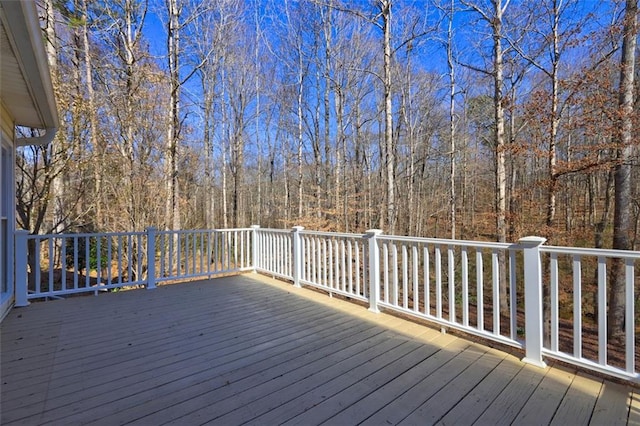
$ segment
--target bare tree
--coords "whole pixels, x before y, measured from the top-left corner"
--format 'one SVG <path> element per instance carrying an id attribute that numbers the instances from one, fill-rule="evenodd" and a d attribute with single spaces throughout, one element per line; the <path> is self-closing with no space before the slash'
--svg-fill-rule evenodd
<path id="1" fill-rule="evenodd" d="M 496 224 L 496 238 L 498 242 L 506 242 L 507 233 L 506 214 L 506 158 L 505 135 L 504 84 L 503 68 L 504 56 L 503 41 L 504 37 L 503 30 L 503 16 L 511 0 L 492 0 L 489 8 L 483 8 L 478 4 L 465 0 L 461 0 L 463 4 L 475 11 L 487 24 L 490 28 L 492 33 L 492 67 L 489 71 L 473 67 L 477 70 L 490 75 L 493 80 L 493 110 L 494 114 L 493 145 L 495 156 L 495 202 Z M 508 308 L 506 276 L 506 266 L 503 258 L 500 274 L 500 309 L 505 314 Z"/>
<path id="2" fill-rule="evenodd" d="M 623 29 L 622 53 L 620 63 L 619 100 L 619 127 L 617 155 L 617 162 L 615 166 L 614 223 L 613 248 L 625 250 L 632 249 L 631 238 L 633 231 L 633 224 L 631 210 L 631 192 L 633 140 L 633 132 L 635 56 L 638 32 L 637 16 L 638 12 L 638 0 L 626 0 L 626 4 Z M 609 291 L 608 331 L 609 337 L 616 337 L 622 335 L 626 327 L 634 328 L 634 324 L 625 324 L 625 285 L 624 262 L 618 258 L 612 267 Z"/>

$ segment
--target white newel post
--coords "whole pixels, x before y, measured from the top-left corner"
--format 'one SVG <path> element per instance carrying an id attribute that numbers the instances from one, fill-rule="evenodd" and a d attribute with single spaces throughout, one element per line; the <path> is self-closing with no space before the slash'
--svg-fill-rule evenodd
<path id="1" fill-rule="evenodd" d="M 27 237 L 30 233 L 25 230 L 15 230 L 15 277 L 15 307 L 23 307 L 29 305 L 28 296 L 28 258 Z"/>
<path id="2" fill-rule="evenodd" d="M 524 276 L 525 298 L 525 346 L 526 354 L 523 362 L 535 365 L 544 368 L 546 365 L 542 358 L 543 338 L 543 303 L 542 280 L 542 268 L 540 256 L 540 247 L 547 239 L 540 237 L 530 236 L 519 239 L 519 243 L 523 247 L 524 257 Z"/>
<path id="3" fill-rule="evenodd" d="M 300 281 L 302 273 L 303 255 L 302 245 L 301 242 L 300 231 L 304 230 L 304 227 L 300 226 L 294 226 L 292 233 L 292 251 L 293 279 L 295 287 L 301 287 Z"/>
<path id="4" fill-rule="evenodd" d="M 153 227 L 149 227 L 146 229 L 147 235 L 147 289 L 155 289 L 156 287 L 155 257 L 156 249 L 155 250 L 156 233 L 156 229 Z"/>
<path id="5" fill-rule="evenodd" d="M 252 270 L 255 274 L 257 272 L 258 262 L 259 251 L 258 250 L 258 232 L 257 232 L 260 227 L 259 225 L 251 225 L 252 233 Z"/>
<path id="6" fill-rule="evenodd" d="M 378 303 L 380 299 L 380 255 L 377 240 L 377 236 L 382 235 L 382 230 L 376 229 L 366 230 L 365 239 L 368 239 L 368 262 L 367 262 L 369 269 L 369 310 L 376 313 L 379 313 Z"/>

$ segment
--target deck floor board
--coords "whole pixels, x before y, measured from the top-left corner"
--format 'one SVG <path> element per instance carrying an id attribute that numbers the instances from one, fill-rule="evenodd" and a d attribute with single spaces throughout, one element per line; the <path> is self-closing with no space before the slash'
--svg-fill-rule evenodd
<path id="1" fill-rule="evenodd" d="M 243 275 L 204 281 L 161 286 L 154 290 L 134 290 L 34 304 L 11 311 L 1 325 L 0 357 L 0 423 L 4 425 L 75 424 L 111 425 L 116 424 L 289 424 L 293 425 L 396 424 L 568 424 L 636 424 L 640 419 L 640 403 L 636 389 L 565 368 L 549 367 L 543 370 L 523 363 L 513 355 L 384 313 L 376 314 L 359 305 L 258 275 Z"/>

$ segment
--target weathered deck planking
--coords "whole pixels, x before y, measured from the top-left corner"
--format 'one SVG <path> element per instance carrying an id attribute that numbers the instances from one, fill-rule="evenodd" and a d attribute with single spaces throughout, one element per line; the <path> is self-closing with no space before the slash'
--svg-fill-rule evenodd
<path id="1" fill-rule="evenodd" d="M 445 424 L 639 424 L 640 400 L 632 388 L 564 368 L 549 367 L 543 370 L 523 363 L 509 354 L 389 315 L 369 312 L 364 307 L 257 275 L 248 275 L 160 287 L 154 291 L 136 290 L 43 303 L 12 311 L 1 326 L 1 424 L 255 424 L 335 424 Z"/>

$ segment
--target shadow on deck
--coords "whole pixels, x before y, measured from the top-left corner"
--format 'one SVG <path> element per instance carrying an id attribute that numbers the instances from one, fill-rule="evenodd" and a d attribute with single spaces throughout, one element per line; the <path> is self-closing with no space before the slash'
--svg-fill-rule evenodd
<path id="1" fill-rule="evenodd" d="M 154 291 L 128 291 L 33 304 L 27 308 L 14 309 L 1 324 L 1 424 L 206 424 L 373 424 L 549 424 L 623 424 L 640 422 L 640 397 L 633 388 L 560 367 L 541 369 L 524 364 L 512 355 L 385 314 L 372 314 L 366 308 L 258 275 L 245 275 L 160 287 Z"/>

